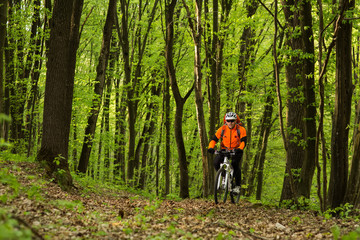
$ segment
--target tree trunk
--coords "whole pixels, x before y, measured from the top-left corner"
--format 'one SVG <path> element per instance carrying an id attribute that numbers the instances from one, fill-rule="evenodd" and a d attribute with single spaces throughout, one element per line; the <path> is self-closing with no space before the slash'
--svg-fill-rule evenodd
<path id="1" fill-rule="evenodd" d="M 286 66 L 286 78 L 288 91 L 287 104 L 287 135 L 286 139 L 287 143 L 286 162 L 286 173 L 284 179 L 281 197 L 281 201 L 290 199 L 295 201 L 297 198 L 297 187 L 292 183 L 299 182 L 301 168 L 306 154 L 302 145 L 304 129 L 303 100 L 301 100 L 303 97 L 302 86 L 304 78 L 301 60 L 299 55 L 292 54 L 289 58 L 289 62 Z M 286 20 L 287 35 L 286 38 L 286 47 L 292 51 L 299 51 L 303 50 L 303 46 L 301 37 L 291 32 L 299 29 L 301 22 L 298 6 L 299 2 L 297 1 L 288 0 L 283 2 L 284 12 Z"/>
<path id="2" fill-rule="evenodd" d="M 352 55 L 351 51 L 352 23 L 351 21 L 341 21 L 336 43 L 336 78 L 335 107 L 333 119 L 331 146 L 331 169 L 329 187 L 329 206 L 333 209 L 339 206 L 343 203 L 347 187 L 348 169 L 348 138 L 351 110 L 353 88 L 352 79 Z M 354 8 L 355 1 L 344 0 L 340 0 L 340 8 L 344 8 L 347 10 Z"/>
<path id="3" fill-rule="evenodd" d="M 23 26 L 20 18 L 12 17 L 20 14 L 21 3 L 10 0 L 9 2 L 9 21 L 8 26 L 11 26 L 12 31 L 9 31 L 7 35 L 8 45 L 10 56 L 9 60 L 12 62 L 7 62 L 7 66 L 9 66 L 9 81 L 6 86 L 9 90 L 9 108 L 12 121 L 10 125 L 10 136 L 9 140 L 13 145 L 11 149 L 13 153 L 18 153 L 21 149 L 24 136 L 24 131 L 23 127 L 24 119 L 24 110 L 26 95 L 26 89 L 27 83 L 24 77 L 24 66 L 26 58 L 24 54 L 25 50 L 25 39 Z"/>
<path id="4" fill-rule="evenodd" d="M 212 9 L 213 15 L 212 22 L 212 31 L 210 28 L 210 20 L 207 19 L 210 14 L 208 4 L 208 0 L 204 1 L 205 19 L 205 35 L 208 35 L 205 42 L 206 59 L 210 69 L 210 74 L 207 75 L 208 94 L 210 114 L 208 137 L 211 138 L 218 127 L 220 116 L 220 90 L 222 73 L 223 55 L 224 43 L 227 36 L 224 30 L 232 5 L 232 1 L 221 1 L 222 5 L 219 9 L 219 0 L 214 0 Z M 208 190 L 206 190 L 204 184 L 204 193 L 207 191 L 211 194 L 213 193 L 214 177 L 215 177 L 213 163 L 213 155 L 208 155 L 207 172 L 207 176 L 204 176 Z"/>
<path id="5" fill-rule="evenodd" d="M 178 155 L 180 172 L 180 198 L 188 198 L 189 196 L 188 174 L 186 154 L 182 131 L 183 117 L 183 108 L 186 101 L 192 91 L 194 86 L 189 90 L 185 97 L 181 97 L 177 82 L 175 69 L 173 61 L 174 26 L 173 18 L 175 5 L 176 5 L 176 0 L 171 0 L 171 2 L 166 2 L 166 14 L 165 18 L 166 24 L 166 44 L 165 51 L 167 71 L 169 76 L 171 86 L 173 94 L 175 99 L 176 104 L 175 123 L 174 121 L 175 138 L 177 146 Z"/>
<path id="6" fill-rule="evenodd" d="M 207 147 L 208 143 L 206 130 L 204 113 L 203 106 L 202 83 L 202 75 L 201 68 L 202 70 L 201 55 L 200 53 L 201 49 L 201 41 L 202 31 L 201 20 L 202 4 L 202 0 L 196 0 L 196 10 L 195 14 L 196 18 L 196 26 L 194 29 L 191 23 L 190 26 L 192 28 L 195 54 L 194 59 L 194 66 L 195 88 L 195 99 L 197 115 L 197 119 L 199 132 L 201 152 L 203 165 L 203 185 L 204 197 L 207 197 L 210 193 L 211 186 L 209 180 L 209 163 L 207 157 Z"/>
<path id="7" fill-rule="evenodd" d="M 165 189 L 164 194 L 167 195 L 170 193 L 170 165 L 171 153 L 170 149 L 171 143 L 171 139 L 170 132 L 171 128 L 170 111 L 170 84 L 169 73 L 167 73 L 165 79 L 164 87 L 165 115 L 165 124 L 164 122 L 165 128 L 165 162 L 164 167 L 165 185 Z"/>
<path id="8" fill-rule="evenodd" d="M 315 150 L 315 162 L 317 170 L 317 185 L 318 183 L 317 194 L 319 199 L 321 212 L 324 212 L 326 208 L 327 181 L 326 164 L 326 154 L 323 154 L 323 168 L 321 172 L 321 168 L 319 158 L 319 147 L 321 140 L 325 143 L 325 139 L 320 139 L 323 135 L 324 108 L 324 84 L 323 77 L 321 76 L 323 61 L 323 37 L 321 33 L 318 39 L 319 45 L 319 54 L 318 58 L 319 70 L 320 76 L 318 81 L 320 98 L 319 102 L 319 113 L 318 128 L 316 133 Z M 319 11 L 319 28 L 318 30 L 320 33 L 323 32 L 324 28 L 322 0 L 317 0 L 317 3 Z M 323 181 L 321 184 L 321 174 L 323 172 Z M 323 144 L 322 146 L 323 150 L 327 147 Z M 323 192 L 321 192 L 321 187 L 322 189 Z"/>
<path id="9" fill-rule="evenodd" d="M 144 145 L 142 154 L 141 159 L 141 168 L 140 172 L 139 185 L 138 185 L 140 189 L 144 189 L 146 184 L 146 176 L 148 175 L 147 168 L 148 165 L 153 165 L 153 163 L 149 163 L 147 160 L 149 159 L 148 156 L 149 151 L 153 134 L 155 130 L 156 118 L 156 114 L 154 114 L 158 112 L 158 106 L 155 102 L 151 102 L 149 106 L 150 112 L 147 114 L 150 114 L 149 119 L 149 121 L 145 121 L 145 124 L 150 126 L 147 126 L 146 133 L 144 137 Z M 160 94 L 161 87 L 154 84 L 156 84 L 154 80 L 152 82 L 152 96 L 159 96 Z M 156 73 L 154 77 L 157 77 Z M 151 172 L 153 171 L 148 171 Z"/>
<path id="10" fill-rule="evenodd" d="M 127 1 L 123 0 L 120 0 L 121 17 L 121 32 L 120 30 L 121 35 L 119 37 L 122 49 L 125 79 L 124 80 L 124 85 L 127 86 L 125 89 L 127 96 L 128 108 L 129 112 L 128 127 L 129 131 L 128 160 L 127 176 L 126 178 L 128 181 L 132 179 L 133 175 L 135 147 L 135 129 L 133 124 L 134 120 L 134 114 L 131 113 L 132 105 L 130 102 L 132 100 L 133 96 L 131 89 L 129 89 L 131 82 L 131 77 L 130 54 L 129 38 L 128 19 L 128 14 L 127 9 L 128 11 Z"/>
<path id="11" fill-rule="evenodd" d="M 50 33 L 50 38 L 47 67 L 43 121 L 43 136 L 40 150 L 37 156 L 37 160 L 42 162 L 49 177 L 54 177 L 60 186 L 67 191 L 72 185 L 72 178 L 69 170 L 68 161 L 68 147 L 72 108 L 74 79 L 76 60 L 76 54 L 79 42 L 79 23 L 83 4 L 83 0 L 65 0 L 61 1 L 55 1 L 52 19 L 52 27 Z"/>
<path id="12" fill-rule="evenodd" d="M 103 33 L 103 39 L 97 67 L 97 75 L 95 81 L 94 93 L 94 97 L 92 101 L 92 105 L 85 132 L 82 150 L 79 162 L 78 171 L 82 173 L 86 173 L 92 148 L 93 140 L 96 128 L 97 119 L 99 114 L 100 108 L 102 102 L 103 92 L 105 81 L 105 76 L 110 50 L 110 44 L 112 33 L 113 26 L 115 21 L 116 7 L 116 0 L 109 0 L 108 11 L 104 28 Z"/>
<path id="13" fill-rule="evenodd" d="M 115 179 L 121 180 L 125 182 L 126 173 L 125 168 L 125 154 L 126 142 L 125 138 L 126 130 L 125 126 L 126 116 L 126 94 L 125 90 L 120 88 L 120 84 L 121 80 L 118 76 L 115 81 L 116 81 L 116 91 L 115 104 L 116 114 L 115 129 L 116 133 L 115 140 L 115 146 L 114 173 Z M 119 23 L 118 19 L 116 14 L 116 28 L 118 33 L 118 37 L 121 38 Z M 118 59 L 121 51 L 117 48 L 115 59 Z"/>
<path id="14" fill-rule="evenodd" d="M 5 78 L 4 74 L 5 64 L 4 65 L 5 44 L 7 28 L 6 26 L 7 22 L 7 10 L 8 5 L 7 0 L 0 0 L 0 113 L 4 115 L 4 92 Z M 0 119 L 0 138 L 4 139 L 5 137 L 5 130 L 4 119 Z"/>
<path id="15" fill-rule="evenodd" d="M 302 22 L 302 32 L 305 54 L 310 57 L 303 60 L 304 64 L 303 66 L 304 70 L 304 89 L 305 105 L 304 109 L 305 123 L 304 136 L 306 144 L 305 158 L 301 170 L 299 189 L 299 194 L 307 198 L 310 198 L 311 188 L 315 167 L 315 152 L 316 130 L 316 110 L 315 87 L 314 81 L 315 71 L 315 58 L 313 29 L 311 10 L 312 12 L 311 2 L 307 0 L 302 3 L 301 13 L 302 17 L 301 24 Z"/>
<path id="16" fill-rule="evenodd" d="M 126 112 L 126 95 L 125 91 L 120 92 L 120 77 L 116 81 L 116 118 L 116 127 L 115 148 L 116 146 L 115 154 L 115 158 L 114 162 L 115 172 L 114 170 L 115 179 L 117 178 L 123 180 L 125 183 L 125 174 L 126 176 L 125 167 L 125 154 L 126 142 L 125 138 L 126 130 L 125 126 Z"/>
<path id="17" fill-rule="evenodd" d="M 270 85 L 270 90 L 267 94 L 265 107 L 261 121 L 260 131 L 259 138 L 257 146 L 257 154 L 255 155 L 254 166 L 256 162 L 258 165 L 252 167 L 256 169 L 254 170 L 250 176 L 251 181 L 249 181 L 249 191 L 248 195 L 251 195 L 253 186 L 254 186 L 254 179 L 257 174 L 257 184 L 256 199 L 259 200 L 261 199 L 263 180 L 263 175 L 265 159 L 265 156 L 267 148 L 268 137 L 269 137 L 272 125 L 272 121 L 273 107 L 275 95 L 274 96 L 275 90 L 275 75 L 274 79 Z"/>
<path id="18" fill-rule="evenodd" d="M 119 38 L 121 43 L 124 61 L 125 82 L 127 94 L 128 120 L 129 137 L 128 152 L 127 179 L 132 186 L 134 183 L 134 170 L 137 164 L 135 157 L 136 129 L 137 111 L 139 88 L 139 80 L 141 76 L 141 71 L 142 61 L 152 23 L 154 19 L 159 0 L 155 0 L 151 12 L 148 17 L 145 33 L 140 32 L 139 30 L 135 33 L 136 43 L 135 45 L 138 47 L 138 53 L 136 67 L 132 74 L 132 65 L 133 59 L 133 55 L 130 62 L 129 33 L 129 15 L 128 10 L 129 4 L 127 1 L 121 0 L 121 4 L 122 22 L 121 27 L 122 27 Z M 143 8 L 141 1 L 139 7 L 139 17 L 138 21 L 140 22 L 143 14 L 142 9 Z M 139 23 L 139 29 L 143 25 Z M 133 78 L 130 76 L 133 74 Z"/>
<path id="19" fill-rule="evenodd" d="M 242 121 L 246 120 L 245 112 L 246 108 L 246 102 L 242 100 L 246 93 L 244 92 L 251 92 L 251 86 L 247 87 L 247 75 L 249 71 L 249 65 L 254 62 L 255 34 L 254 30 L 252 26 L 244 26 L 242 34 L 240 40 L 240 49 L 238 65 L 238 73 L 237 71 L 239 81 L 240 95 L 237 99 L 236 107 L 236 111 L 239 115 Z M 242 182 L 248 181 L 248 174 L 250 163 L 251 157 L 251 150 L 252 142 L 251 144 L 252 129 L 251 118 L 248 118 L 247 129 L 247 154 L 243 158 L 243 166 L 239 166 L 242 168 Z M 258 1 L 251 0 L 247 0 L 245 4 L 246 6 L 247 17 L 250 18 L 256 13 L 259 3 Z M 251 108 L 251 104 L 248 105 L 249 111 Z"/>
<path id="20" fill-rule="evenodd" d="M 359 204 L 360 200 L 360 101 L 358 101 L 356 110 L 355 121 L 355 129 L 353 137 L 354 146 L 353 147 L 353 154 L 350 174 L 348 183 L 347 190 L 345 197 L 345 202 L 347 202 L 351 204 L 356 207 Z"/>
<path id="21" fill-rule="evenodd" d="M 31 82 L 30 97 L 27 102 L 27 109 L 28 115 L 26 119 L 26 125 L 28 133 L 28 137 L 27 156 L 32 155 L 32 150 L 34 145 L 34 141 L 36 141 L 36 125 L 34 122 L 36 115 L 35 110 L 38 105 L 39 93 L 38 88 L 38 83 L 40 76 L 40 72 L 42 65 L 42 59 L 38 56 L 41 56 L 44 50 L 44 44 L 45 38 L 39 36 L 39 33 L 36 38 L 34 53 L 34 58 L 35 58 L 32 70 L 31 71 Z M 36 15 L 34 12 L 34 19 L 37 23 L 32 27 L 32 32 L 36 33 L 38 28 L 41 26 L 39 8 L 40 10 L 40 1 L 34 1 L 36 11 Z M 47 25 L 44 23 L 44 30 L 47 29 Z"/>

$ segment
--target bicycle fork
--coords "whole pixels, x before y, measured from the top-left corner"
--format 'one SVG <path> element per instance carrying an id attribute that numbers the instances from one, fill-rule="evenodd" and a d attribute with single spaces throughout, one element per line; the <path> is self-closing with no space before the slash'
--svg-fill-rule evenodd
<path id="1" fill-rule="evenodd" d="M 231 190 L 231 181 L 230 181 L 232 178 L 233 174 L 233 170 L 230 164 L 229 163 L 227 158 L 225 158 L 223 163 L 219 166 L 225 170 L 225 184 L 228 184 L 227 185 L 227 187 L 230 192 Z M 226 185 L 224 187 L 225 189 Z M 221 184 L 220 182 L 219 184 Z"/>

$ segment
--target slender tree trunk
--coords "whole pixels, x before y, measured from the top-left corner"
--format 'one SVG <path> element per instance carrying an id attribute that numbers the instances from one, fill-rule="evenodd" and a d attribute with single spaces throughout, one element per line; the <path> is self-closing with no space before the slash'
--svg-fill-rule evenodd
<path id="1" fill-rule="evenodd" d="M 22 145 L 24 136 L 23 121 L 26 92 L 26 81 L 24 78 L 24 67 L 25 59 L 24 55 L 25 49 L 24 32 L 20 18 L 12 17 L 20 14 L 21 10 L 21 2 L 17 2 L 12 0 L 8 0 L 9 8 L 8 14 L 9 14 L 8 26 L 11 26 L 12 30 L 7 33 L 7 46 L 10 56 L 6 64 L 8 67 L 9 72 L 8 73 L 9 77 L 7 79 L 9 80 L 6 86 L 9 92 L 9 108 L 12 121 L 11 120 L 10 129 L 9 140 L 12 144 L 12 152 L 15 153 L 19 152 Z"/>
<path id="2" fill-rule="evenodd" d="M 153 163 L 148 161 L 149 157 L 148 156 L 149 151 L 153 134 L 155 130 L 156 120 L 156 114 L 158 111 L 158 106 L 155 102 L 151 102 L 149 106 L 150 110 L 152 111 L 147 114 L 150 114 L 149 119 L 149 121 L 145 121 L 145 124 L 149 125 L 147 129 L 146 133 L 144 137 L 144 145 L 141 160 L 141 167 L 139 183 L 139 187 L 140 189 L 144 189 L 146 184 L 146 178 L 148 174 L 153 171 L 147 171 L 147 166 L 151 165 L 152 167 Z M 155 85 L 155 80 L 151 83 L 153 84 L 152 89 L 151 91 L 153 96 L 159 96 L 161 88 L 160 87 Z"/>
<path id="3" fill-rule="evenodd" d="M 318 86 L 319 84 L 319 92 L 320 98 L 319 109 L 319 113 L 318 128 L 316 133 L 315 150 L 315 162 L 317 170 L 317 182 L 318 186 L 317 193 L 319 198 L 320 206 L 321 211 L 324 212 L 326 208 L 326 201 L 327 185 L 326 162 L 326 154 L 323 154 L 323 182 L 321 185 L 321 172 L 322 174 L 319 158 L 319 148 L 321 137 L 323 134 L 324 109 L 324 85 L 323 78 L 324 77 L 320 76 Z M 323 37 L 321 33 L 318 38 L 319 46 L 319 54 L 318 58 L 319 68 L 319 73 L 321 73 L 323 69 L 322 67 L 323 63 Z M 322 0 L 317 0 L 317 3 L 319 11 L 319 32 L 322 33 L 324 28 L 323 15 Z M 321 192 L 321 188 L 323 189 L 323 193 Z M 323 150 L 325 147 L 323 144 Z"/>
<path id="4" fill-rule="evenodd" d="M 127 92 L 128 122 L 129 135 L 128 154 L 127 177 L 128 182 L 132 185 L 135 181 L 134 176 L 134 170 L 137 164 L 135 157 L 136 132 L 137 108 L 138 102 L 137 98 L 139 93 L 139 80 L 141 76 L 141 69 L 143 56 L 145 51 L 149 33 L 155 16 L 159 0 L 155 0 L 150 13 L 145 31 L 145 33 L 138 31 L 135 35 L 138 49 L 137 64 L 132 76 L 132 64 L 134 55 L 133 54 L 130 62 L 129 33 L 129 23 L 128 2 L 124 0 L 121 0 L 121 6 L 122 20 L 120 36 L 120 40 L 124 59 L 125 85 L 128 86 L 126 90 Z M 138 7 L 140 11 L 142 10 L 142 1 Z M 139 12 L 139 22 L 143 13 Z"/>
<path id="5" fill-rule="evenodd" d="M 170 167 L 171 153 L 170 149 L 171 143 L 171 139 L 170 132 L 171 128 L 170 111 L 170 83 L 169 74 L 167 73 L 165 78 L 164 81 L 165 81 L 164 86 L 164 93 L 165 107 L 164 105 L 165 111 L 165 162 L 164 167 L 165 185 L 165 189 L 164 194 L 166 195 L 170 193 Z"/>
<path id="6" fill-rule="evenodd" d="M 282 68 L 282 64 L 274 64 L 274 69 L 273 80 L 270 84 L 270 90 L 267 94 L 265 107 L 261 123 L 259 138 L 257 146 L 258 146 L 257 154 L 255 156 L 254 164 L 252 172 L 250 176 L 249 183 L 249 190 L 248 195 L 250 196 L 254 187 L 254 179 L 256 174 L 257 180 L 256 199 L 261 200 L 262 191 L 263 183 L 263 174 L 265 162 L 265 158 L 267 147 L 268 140 L 271 130 L 273 123 L 272 117 L 273 111 L 273 105 L 274 105 L 277 80 L 277 72 Z M 279 38 L 278 48 L 281 49 L 283 43 L 284 33 L 282 32 L 278 37 L 276 32 L 274 37 L 275 39 L 274 44 L 278 44 L 277 43 L 276 39 Z"/>
<path id="7" fill-rule="evenodd" d="M 112 33 L 113 26 L 115 21 L 116 7 L 116 0 L 109 0 L 108 12 L 103 32 L 103 39 L 100 53 L 99 60 L 97 67 L 97 75 L 95 80 L 94 95 L 91 110 L 89 115 L 85 132 L 82 150 L 79 162 L 78 171 L 82 173 L 86 173 L 92 148 L 93 140 L 96 128 L 97 119 L 99 114 L 100 108 L 102 102 L 103 92 L 105 81 L 105 76 L 107 65 L 108 60 L 110 52 L 110 44 Z"/>
<path id="8" fill-rule="evenodd" d="M 166 17 L 165 15 L 166 23 L 166 44 L 165 51 L 167 71 L 168 73 L 172 90 L 175 99 L 176 105 L 176 109 L 174 125 L 175 134 L 175 138 L 177 146 L 179 163 L 180 173 L 180 198 L 189 198 L 188 172 L 186 154 L 182 131 L 183 117 L 183 111 L 184 105 L 189 96 L 192 91 L 194 86 L 190 89 L 184 98 L 181 96 L 177 82 L 175 69 L 173 61 L 174 26 L 173 17 L 174 13 L 174 9 L 176 5 L 176 0 L 171 0 L 171 2 L 166 2 Z"/>
<path id="9" fill-rule="evenodd" d="M 263 116 L 261 122 L 259 138 L 257 146 L 257 153 L 255 156 L 254 164 L 252 173 L 249 180 L 249 191 L 248 195 L 251 195 L 252 191 L 254 187 L 254 179 L 257 174 L 257 184 L 256 199 L 259 200 L 261 199 L 263 180 L 263 173 L 268 139 L 272 125 L 272 121 L 273 107 L 275 95 L 274 96 L 275 90 L 275 76 L 270 86 L 270 90 L 267 94 L 264 112 L 263 111 Z M 254 166 L 256 162 L 257 166 Z"/>
<path id="10" fill-rule="evenodd" d="M 339 206 L 343 203 L 347 187 L 348 169 L 348 138 L 351 110 L 353 88 L 352 79 L 352 55 L 351 51 L 352 23 L 351 21 L 341 21 L 336 43 L 336 79 L 335 106 L 332 130 L 331 149 L 331 168 L 329 188 L 329 206 L 333 209 Z M 353 8 L 356 1 L 340 0 L 340 9 L 345 7 L 345 11 Z"/>
<path id="11" fill-rule="evenodd" d="M 121 83 L 120 77 L 117 77 L 116 82 L 116 121 L 115 126 L 116 130 L 115 143 L 115 155 L 114 166 L 115 170 L 114 171 L 115 179 L 121 180 L 125 182 L 126 173 L 125 170 L 125 154 L 126 142 L 125 138 L 126 130 L 125 126 L 126 112 L 126 93 L 124 89 L 120 89 L 120 81 Z M 118 34 L 119 40 L 121 36 L 121 32 L 118 19 L 116 14 L 116 27 Z M 116 59 L 118 59 L 120 54 L 120 48 L 116 53 Z"/>
<path id="12" fill-rule="evenodd" d="M 110 132 L 110 101 L 112 86 L 112 78 L 109 76 L 107 76 L 106 83 L 106 89 L 104 103 L 103 109 L 104 113 L 105 129 L 105 147 L 104 152 L 105 150 L 104 158 L 105 174 L 105 178 L 110 180 L 113 175 L 113 173 L 111 167 L 111 148 L 110 137 L 111 133 Z M 109 64 L 110 71 L 112 71 L 113 67 L 112 63 Z"/>
<path id="13" fill-rule="evenodd" d="M 114 164 L 115 168 L 115 178 L 121 179 L 121 180 L 125 181 L 126 172 L 125 171 L 125 155 L 126 141 L 125 137 L 126 131 L 125 125 L 126 113 L 126 95 L 125 91 L 120 92 L 120 80 L 118 77 L 116 87 L 116 124 L 116 130 L 115 147 L 116 147 Z"/>
<path id="14" fill-rule="evenodd" d="M 70 174 L 68 163 L 68 145 L 71 119 L 73 90 L 76 61 L 76 54 L 79 42 L 79 25 L 83 2 L 82 0 L 66 0 L 62 1 L 55 1 L 52 19 L 53 27 L 51 27 L 48 57 L 44 105 L 43 126 L 43 136 L 40 150 L 36 159 L 44 164 L 47 175 L 54 178 L 64 189 L 68 190 L 72 185 L 72 178 Z"/>
<path id="15" fill-rule="evenodd" d="M 195 88 L 195 99 L 197 115 L 197 119 L 199 132 L 201 151 L 202 158 L 203 162 L 203 186 L 204 196 L 207 197 L 210 193 L 211 186 L 209 180 L 209 163 L 207 157 L 207 147 L 208 143 L 206 130 L 204 113 L 203 106 L 202 81 L 202 75 L 201 68 L 202 70 L 201 55 L 201 41 L 202 31 L 201 20 L 202 4 L 202 0 L 196 0 L 196 26 L 192 29 L 195 52 L 194 61 L 194 66 Z"/>
<path id="16" fill-rule="evenodd" d="M 5 52 L 5 46 L 7 27 L 6 28 L 8 5 L 7 0 L 0 0 L 0 113 L 4 114 L 4 91 L 5 79 L 4 72 L 5 66 L 4 62 Z M 5 137 L 5 128 L 4 119 L 0 120 L 0 138 L 4 139 Z"/>
<path id="17" fill-rule="evenodd" d="M 246 104 L 248 104 L 248 110 L 252 109 L 251 108 L 251 104 L 246 102 L 242 100 L 246 93 L 244 92 L 251 92 L 251 86 L 247 86 L 247 75 L 249 71 L 249 65 L 254 62 L 254 57 L 255 39 L 254 41 L 255 33 L 253 27 L 249 26 L 245 26 L 243 30 L 240 40 L 240 49 L 237 73 L 238 75 L 240 91 L 240 95 L 237 99 L 236 110 L 240 117 L 242 121 L 246 120 L 245 112 L 246 108 Z M 248 181 L 248 173 L 250 165 L 251 155 L 251 150 L 252 143 L 251 139 L 252 133 L 252 129 L 251 118 L 247 118 L 247 154 L 243 158 L 243 166 L 239 166 L 242 168 L 242 182 Z M 247 16 L 249 19 L 256 13 L 259 3 L 258 1 L 250 0 L 245 1 Z"/>
<path id="18" fill-rule="evenodd" d="M 316 130 L 316 110 L 315 87 L 314 79 L 315 73 L 315 60 L 314 41 L 312 19 L 312 8 L 310 0 L 305 0 L 302 4 L 301 14 L 302 18 L 302 32 L 304 47 L 304 51 L 307 56 L 312 56 L 303 60 L 304 62 L 304 80 L 304 87 L 305 105 L 304 109 L 305 123 L 304 135 L 306 144 L 305 158 L 301 170 L 299 189 L 299 194 L 309 199 L 310 197 L 312 181 L 315 169 L 315 152 Z"/>
<path id="19" fill-rule="evenodd" d="M 28 132 L 28 143 L 27 156 L 30 156 L 34 145 L 34 141 L 36 141 L 35 133 L 36 129 L 36 123 L 34 123 L 36 103 L 38 102 L 38 83 L 40 76 L 40 72 L 42 65 L 42 60 L 40 56 L 42 55 L 44 48 L 44 43 L 45 39 L 37 34 L 34 53 L 34 62 L 33 67 L 31 73 L 31 81 L 30 98 L 28 99 L 27 106 L 28 115 L 26 119 L 26 125 Z M 40 15 L 39 11 L 40 7 L 40 1 L 35 1 L 34 4 L 36 4 L 35 7 L 34 20 L 37 24 L 33 24 L 32 31 L 32 36 L 36 33 L 41 24 L 40 21 Z M 47 25 L 44 23 L 44 30 L 47 29 Z"/>
<path id="20" fill-rule="evenodd" d="M 208 136 L 211 138 L 218 127 L 220 116 L 220 91 L 222 72 L 224 43 L 225 43 L 227 37 L 225 29 L 226 27 L 227 21 L 232 5 L 232 1 L 221 1 L 221 7 L 219 7 L 219 0 L 213 0 L 212 11 L 212 30 L 211 30 L 209 17 L 210 15 L 208 0 L 204 1 L 205 19 L 205 25 L 204 34 L 208 36 L 205 42 L 205 51 L 207 64 L 210 69 L 210 74 L 207 74 L 208 95 L 209 103 L 210 115 Z M 215 177 L 213 163 L 213 155 L 208 155 L 208 161 L 207 165 L 208 169 L 206 173 L 205 178 L 209 194 L 213 193 L 214 177 Z"/>

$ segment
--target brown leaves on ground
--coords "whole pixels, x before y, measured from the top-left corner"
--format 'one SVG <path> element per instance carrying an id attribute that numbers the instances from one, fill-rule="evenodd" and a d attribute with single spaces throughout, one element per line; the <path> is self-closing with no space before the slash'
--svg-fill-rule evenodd
<path id="1" fill-rule="evenodd" d="M 266 207 L 242 200 L 236 205 L 229 203 L 216 205 L 212 200 L 186 199 L 181 201 L 161 200 L 148 200 L 141 197 L 121 191 L 117 191 L 106 189 L 98 189 L 97 193 L 89 192 L 79 189 L 71 193 L 64 192 L 55 184 L 42 180 L 36 164 L 32 163 L 26 163 L 0 162 L 1 168 L 9 168 L 9 174 L 16 175 L 17 180 L 26 190 L 20 191 L 18 195 L 0 206 L 5 209 L 23 227 L 31 229 L 35 238 L 42 239 L 333 239 L 332 227 L 337 226 L 343 234 L 356 229 L 358 225 L 350 220 L 330 219 L 326 220 L 310 211 L 298 211 Z M 9 194 L 13 191 L 8 184 L 0 184 L 0 195 Z M 41 186 L 41 197 L 28 193 L 35 186 Z"/>

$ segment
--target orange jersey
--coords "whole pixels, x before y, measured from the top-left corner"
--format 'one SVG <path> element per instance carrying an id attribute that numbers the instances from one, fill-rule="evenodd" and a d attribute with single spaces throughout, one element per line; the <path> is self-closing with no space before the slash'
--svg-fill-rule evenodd
<path id="1" fill-rule="evenodd" d="M 222 149 L 226 149 L 231 150 L 237 148 L 241 149 L 242 150 L 245 148 L 246 144 L 247 137 L 246 136 L 246 131 L 244 127 L 238 124 L 236 124 L 234 128 L 230 129 L 229 127 L 225 125 L 219 128 L 210 142 L 208 148 L 214 148 L 219 139 L 222 138 L 221 147 Z M 240 133 L 240 137 L 238 133 L 238 131 Z"/>

